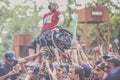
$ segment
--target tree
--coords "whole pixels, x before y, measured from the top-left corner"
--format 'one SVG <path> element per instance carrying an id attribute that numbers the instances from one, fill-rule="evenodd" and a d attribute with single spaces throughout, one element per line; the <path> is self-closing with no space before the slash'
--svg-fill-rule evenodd
<path id="1" fill-rule="evenodd" d="M 36 3 L 34 2 L 36 1 L 31 1 L 31 3 L 35 6 L 33 7 L 26 5 L 24 5 L 28 0 L 24 2 L 21 3 L 23 4 L 15 5 L 16 6 L 12 9 L 11 10 L 9 6 L 12 4 L 8 1 L 10 0 L 5 0 L 7 1 L 3 1 L 5 4 L 6 5 L 2 6 L 0 13 L 0 29 L 1 33 L 0 34 L 2 41 L 0 44 L 1 46 L 0 51 L 3 52 L 7 51 L 8 50 L 13 50 L 13 42 L 14 44 L 13 39 L 15 34 L 31 33 L 33 37 L 33 38 L 39 34 L 40 33 L 39 29 L 38 24 L 41 18 L 40 14 L 39 16 L 39 12 L 42 8 L 41 7 L 37 7 Z M 7 33 L 4 33 L 5 32 Z"/>

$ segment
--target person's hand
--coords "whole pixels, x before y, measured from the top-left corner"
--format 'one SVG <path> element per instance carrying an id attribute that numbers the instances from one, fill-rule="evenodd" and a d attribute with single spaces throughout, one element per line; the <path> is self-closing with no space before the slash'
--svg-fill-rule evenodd
<path id="1" fill-rule="evenodd" d="M 70 77 L 68 75 L 64 75 L 66 76 L 63 76 L 63 80 L 70 80 Z"/>
<path id="2" fill-rule="evenodd" d="M 50 67 L 49 64 L 48 60 L 46 60 L 46 67 L 49 68 Z"/>
<path id="3" fill-rule="evenodd" d="M 16 71 L 10 71 L 9 73 L 1 77 L 0 76 L 0 80 L 5 80 L 6 78 L 9 79 L 8 77 L 16 73 L 14 72 Z"/>
<path id="4" fill-rule="evenodd" d="M 93 49 L 95 52 L 100 52 L 100 47 L 101 49 L 100 45 L 96 47 Z"/>
<path id="5" fill-rule="evenodd" d="M 8 75 L 12 75 L 16 73 L 16 71 L 14 70 L 10 72 L 9 71 Z"/>
<path id="6" fill-rule="evenodd" d="M 45 52 L 42 48 L 38 53 L 38 55 L 44 54 Z"/>
<path id="7" fill-rule="evenodd" d="M 59 28 L 53 28 L 55 29 L 52 29 L 58 33 L 59 32 Z"/>

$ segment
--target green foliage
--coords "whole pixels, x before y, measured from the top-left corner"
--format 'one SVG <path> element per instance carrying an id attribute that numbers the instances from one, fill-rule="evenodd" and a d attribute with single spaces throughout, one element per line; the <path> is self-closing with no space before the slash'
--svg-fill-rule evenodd
<path id="1" fill-rule="evenodd" d="M 25 5 L 27 6 L 22 6 L 22 4 L 20 5 L 16 5 L 13 9 L 9 9 L 9 7 L 7 7 L 3 6 L 0 11 L 0 38 L 2 39 L 2 43 L 0 43 L 0 47 L 1 45 L 0 49 L 1 53 L 2 53 L 8 50 L 13 50 L 13 43 L 14 45 L 13 39 L 15 34 L 19 34 L 28 33 L 32 34 L 33 38 L 39 34 L 40 33 L 39 30 L 38 24 L 41 18 L 41 15 L 40 17 L 38 13 L 40 12 L 35 8 L 37 8 L 34 3 L 34 8 L 30 8 L 32 7 Z M 10 5 L 9 1 L 6 1 L 6 5 L 10 6 L 8 5 Z M 29 14 L 28 12 L 29 10 Z M 5 32 L 7 33 L 4 33 Z"/>
<path id="2" fill-rule="evenodd" d="M 41 10 L 42 12 L 43 7 L 38 7 L 35 2 L 34 0 L 25 0 L 22 4 L 16 5 L 12 8 L 10 8 L 11 2 L 10 4 L 9 0 L 0 0 L 0 2 L 4 2 L 5 4 L 4 6 L 0 7 L 0 47 L 0 52 L 2 53 L 8 50 L 13 50 L 13 43 L 14 45 L 13 39 L 15 34 L 29 33 L 33 35 L 31 36 L 34 38 L 40 33 L 39 28 L 41 26 L 38 26 L 39 22 L 42 18 L 41 14 L 40 16 L 39 13 Z M 120 10 L 120 6 L 115 4 L 116 3 L 111 2 L 111 0 L 98 0 L 98 4 L 101 6 L 106 6 L 108 7 L 110 11 L 109 10 L 110 18 L 110 23 L 111 39 L 111 43 L 113 43 L 113 41 L 117 36 L 120 29 Z M 64 25 L 63 25 L 65 29 L 69 30 L 71 33 L 73 30 L 73 28 L 74 22 L 71 15 L 72 15 L 72 10 L 73 10 L 70 6 L 71 4 L 75 4 L 75 0 L 68 0 L 68 3 L 65 5 L 67 6 L 67 10 L 63 12 L 65 19 Z M 96 28 L 97 28 L 95 24 L 88 24 L 87 33 L 88 31 L 87 37 L 88 35 L 88 40 L 87 40 L 89 44 L 96 45 L 97 42 L 96 31 L 97 33 Z M 82 24 L 78 24 L 77 34 L 81 35 L 81 39 L 82 39 L 86 36 L 84 30 L 84 25 Z M 107 33 L 107 24 L 100 24 L 100 26 L 99 26 L 101 29 L 102 30 L 101 35 L 103 35 L 103 37 L 107 38 L 108 34 Z M 31 1 L 33 3 L 34 7 L 29 6 L 27 5 L 23 5 L 28 2 L 26 1 Z M 88 3 L 87 6 L 90 7 L 94 7 L 95 5 L 95 3 Z M 106 42 L 102 42 L 103 45 Z M 47 0 L 48 2 L 51 0 Z M 119 1 L 118 2 L 119 4 Z"/>

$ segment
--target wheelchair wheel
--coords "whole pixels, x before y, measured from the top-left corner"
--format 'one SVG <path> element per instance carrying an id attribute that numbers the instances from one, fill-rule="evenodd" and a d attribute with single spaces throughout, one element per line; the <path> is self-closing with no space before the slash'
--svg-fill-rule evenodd
<path id="1" fill-rule="evenodd" d="M 59 51 L 64 52 L 65 49 L 70 49 L 71 47 L 72 34 L 68 31 L 64 29 L 59 29 L 59 32 L 53 31 L 51 36 L 52 38 L 53 45 L 57 48 L 58 48 Z"/>

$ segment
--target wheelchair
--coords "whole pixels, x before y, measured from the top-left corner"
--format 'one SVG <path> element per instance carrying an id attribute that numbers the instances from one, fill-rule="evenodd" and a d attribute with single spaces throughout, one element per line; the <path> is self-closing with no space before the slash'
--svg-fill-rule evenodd
<path id="1" fill-rule="evenodd" d="M 52 53 L 53 51 L 49 48 L 51 47 L 59 49 L 57 50 L 63 53 L 65 49 L 70 49 L 71 48 L 72 34 L 68 31 L 64 29 L 60 28 L 59 27 L 59 32 L 57 32 L 54 30 L 48 30 L 42 33 L 35 39 L 30 42 L 29 47 L 30 48 L 31 48 L 35 49 L 36 47 L 36 43 L 39 43 L 41 48 L 44 47 L 48 47 Z"/>
<path id="2" fill-rule="evenodd" d="M 43 33 L 39 36 L 39 42 L 42 48 L 43 47 L 47 46 L 50 47 L 51 46 L 58 49 L 59 51 L 64 52 L 65 49 L 70 49 L 71 47 L 72 34 L 68 31 L 64 29 L 59 29 L 59 32 L 57 32 L 54 30 L 49 30 Z"/>

